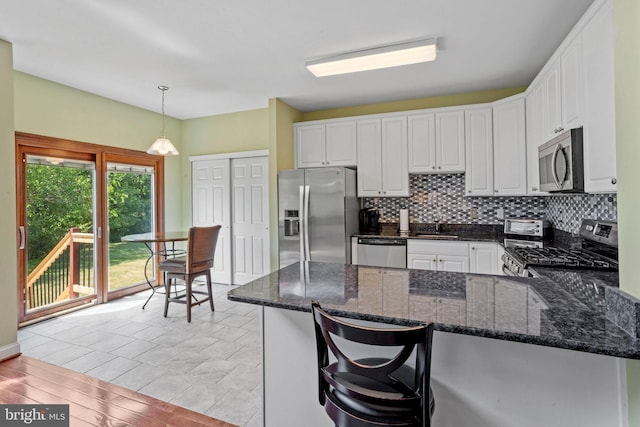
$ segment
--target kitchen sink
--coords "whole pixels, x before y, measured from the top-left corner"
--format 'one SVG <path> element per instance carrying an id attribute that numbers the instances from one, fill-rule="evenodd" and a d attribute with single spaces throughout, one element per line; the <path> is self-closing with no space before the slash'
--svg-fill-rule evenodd
<path id="1" fill-rule="evenodd" d="M 443 234 L 425 233 L 416 233 L 415 236 L 422 239 L 443 240 L 453 240 L 458 239 L 458 235 Z"/>

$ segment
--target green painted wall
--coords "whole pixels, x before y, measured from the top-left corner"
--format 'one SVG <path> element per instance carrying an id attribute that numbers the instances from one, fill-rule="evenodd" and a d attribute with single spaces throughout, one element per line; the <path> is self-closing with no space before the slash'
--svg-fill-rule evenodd
<path id="1" fill-rule="evenodd" d="M 524 92 L 527 87 L 516 87 L 495 90 L 466 93 L 435 97 L 413 99 L 407 100 L 350 107 L 309 112 L 302 113 L 302 118 L 298 121 L 306 121 L 382 113 L 444 107 L 492 102 L 513 95 Z"/>
<path id="2" fill-rule="evenodd" d="M 15 166 L 14 109 L 13 64 L 12 47 L 10 43 L 0 40 L 0 199 L 6 205 L 5 209 L 0 210 L 0 233 L 3 237 L 0 241 L 0 270 L 4 279 L 0 282 L 0 348 L 11 345 L 17 342 L 17 278 L 16 229 L 16 221 L 15 202 L 16 198 L 15 185 Z"/>
<path id="3" fill-rule="evenodd" d="M 277 172 L 281 170 L 290 169 L 294 168 L 294 142 L 293 123 L 301 120 L 301 114 L 299 111 L 278 99 L 269 99 L 269 146 L 270 154 L 269 165 L 270 177 L 269 181 L 270 193 L 270 232 L 271 266 L 272 270 L 277 269 L 279 264 L 278 249 L 278 217 Z"/>
<path id="4" fill-rule="evenodd" d="M 18 131 L 110 146 L 145 151 L 160 134 L 161 128 L 161 115 L 159 114 L 20 72 L 14 72 L 15 112 L 15 129 Z M 165 218 L 167 230 L 179 230 L 182 226 L 182 193 L 180 183 L 180 157 L 165 157 Z M 168 117 L 166 121 L 166 134 L 180 152 L 182 124 L 180 120 Z"/>
<path id="5" fill-rule="evenodd" d="M 181 188 L 183 196 L 182 216 L 183 220 L 183 228 L 191 227 L 192 221 L 191 166 L 189 156 L 260 150 L 269 149 L 269 110 L 265 108 L 185 120 L 182 123 L 182 144 L 181 157 L 182 167 Z"/>
<path id="6" fill-rule="evenodd" d="M 640 282 L 637 277 L 636 265 L 640 259 L 640 225 L 637 220 L 640 207 L 640 191 L 637 186 L 640 181 L 640 145 L 638 141 L 640 133 L 640 122 L 637 117 L 640 112 L 640 24 L 640 3 L 636 0 L 614 0 L 615 26 L 615 68 L 616 90 L 616 117 L 618 210 L 620 267 L 620 287 L 627 292 L 640 298 Z M 627 360 L 627 376 L 630 426 L 640 426 L 640 361 Z"/>

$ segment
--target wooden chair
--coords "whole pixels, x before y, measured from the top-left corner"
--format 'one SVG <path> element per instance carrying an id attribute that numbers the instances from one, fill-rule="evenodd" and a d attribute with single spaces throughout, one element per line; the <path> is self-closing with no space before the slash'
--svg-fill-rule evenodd
<path id="1" fill-rule="evenodd" d="M 430 427 L 435 404 L 430 385 L 430 366 L 433 325 L 425 325 L 414 327 L 380 329 L 361 326 L 345 322 L 328 314 L 314 301 L 312 307 L 315 327 L 319 389 L 319 402 L 337 427 L 408 426 Z M 372 357 L 354 360 L 349 357 L 336 344 L 334 337 L 366 345 L 362 346 L 375 351 L 376 347 L 399 347 L 398 353 L 392 358 Z M 415 368 L 404 363 L 411 357 L 414 347 L 416 351 Z M 337 361 L 329 364 L 329 349 Z"/>
<path id="2" fill-rule="evenodd" d="M 168 259 L 163 261 L 159 264 L 160 271 L 166 273 L 166 279 L 165 283 L 166 289 L 164 317 L 167 317 L 169 302 L 175 302 L 187 305 L 187 321 L 191 323 L 191 307 L 210 301 L 211 311 L 215 311 L 211 285 L 211 275 L 210 270 L 213 266 L 213 262 L 220 225 L 210 227 L 192 227 L 189 232 L 187 255 Z M 200 276 L 205 276 L 207 292 L 193 290 L 192 286 L 194 279 Z M 185 281 L 185 291 L 179 293 L 175 290 L 177 278 Z M 199 300 L 195 298 L 194 294 L 207 295 L 207 297 Z M 171 287 L 174 287 L 174 295 L 171 296 Z"/>

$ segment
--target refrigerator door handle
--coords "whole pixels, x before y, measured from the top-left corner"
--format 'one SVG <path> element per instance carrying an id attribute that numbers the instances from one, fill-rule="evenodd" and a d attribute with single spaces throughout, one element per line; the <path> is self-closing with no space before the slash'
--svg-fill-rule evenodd
<path id="1" fill-rule="evenodd" d="M 300 251 L 299 249 L 300 255 L 300 261 L 305 261 L 305 247 L 304 243 L 305 235 L 304 231 L 306 224 L 304 212 L 304 204 L 305 186 L 300 185 L 299 188 L 299 233 Z"/>
<path id="2" fill-rule="evenodd" d="M 304 235 L 305 257 L 305 261 L 311 261 L 310 249 L 309 234 L 309 208 L 310 190 L 310 186 L 305 185 L 305 195 L 304 218 Z"/>

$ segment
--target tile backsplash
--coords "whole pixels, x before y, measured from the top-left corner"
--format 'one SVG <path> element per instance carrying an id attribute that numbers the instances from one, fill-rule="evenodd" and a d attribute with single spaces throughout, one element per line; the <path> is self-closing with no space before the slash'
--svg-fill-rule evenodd
<path id="1" fill-rule="evenodd" d="M 502 222 L 498 217 L 498 209 L 503 208 L 505 217 L 548 218 L 555 228 L 572 233 L 578 233 L 581 218 L 601 219 L 617 221 L 617 198 L 615 194 L 556 195 L 543 197 L 520 196 L 516 197 L 465 197 L 465 180 L 463 174 L 439 174 L 435 175 L 410 175 L 410 198 L 364 198 L 364 206 L 380 208 L 381 222 L 398 222 L 400 208 L 409 208 L 411 222 L 431 223 L 438 219 L 444 223 L 467 224 L 481 224 L 496 225 Z"/>

